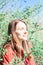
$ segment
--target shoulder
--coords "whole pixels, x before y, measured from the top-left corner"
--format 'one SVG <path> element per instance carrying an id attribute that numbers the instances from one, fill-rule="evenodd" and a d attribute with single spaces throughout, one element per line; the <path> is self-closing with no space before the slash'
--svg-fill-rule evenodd
<path id="1" fill-rule="evenodd" d="M 12 57 L 15 53 L 12 48 L 11 45 L 10 41 L 9 43 L 4 46 L 5 51 L 6 49 L 5 55 L 9 56 L 7 57 Z"/>
<path id="2" fill-rule="evenodd" d="M 11 43 L 12 42 L 9 42 L 4 45 L 4 49 L 10 50 L 11 48 L 12 50 Z"/>
<path id="3" fill-rule="evenodd" d="M 8 54 L 8 55 L 12 53 L 14 54 L 14 52 L 11 45 L 11 42 L 7 42 L 9 43 L 5 45 L 4 48 L 6 50 L 6 54 Z"/>
<path id="4" fill-rule="evenodd" d="M 11 45 L 11 43 L 9 43 L 5 45 L 4 48 L 6 51 L 4 55 L 3 54 L 3 58 L 4 62 L 10 62 L 13 58 L 15 54 L 15 53 L 12 48 Z"/>
<path id="5" fill-rule="evenodd" d="M 9 42 L 4 45 L 4 49 L 10 48 L 11 47 L 11 43 Z"/>

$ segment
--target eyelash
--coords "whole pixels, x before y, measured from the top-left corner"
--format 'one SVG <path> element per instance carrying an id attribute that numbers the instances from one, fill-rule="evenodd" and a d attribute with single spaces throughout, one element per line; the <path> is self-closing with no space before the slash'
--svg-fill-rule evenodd
<path id="1" fill-rule="evenodd" d="M 19 30 L 21 30 L 25 29 L 23 28 L 21 29 Z"/>

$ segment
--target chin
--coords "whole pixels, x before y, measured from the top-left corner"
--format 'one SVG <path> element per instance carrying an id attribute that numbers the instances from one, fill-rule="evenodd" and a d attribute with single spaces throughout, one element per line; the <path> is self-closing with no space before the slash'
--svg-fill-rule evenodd
<path id="1" fill-rule="evenodd" d="M 19 37 L 19 39 L 23 40 L 27 40 L 27 36 L 26 38 L 24 37 Z"/>
<path id="2" fill-rule="evenodd" d="M 22 40 L 26 40 L 28 39 L 24 39 Z"/>
<path id="3" fill-rule="evenodd" d="M 27 40 L 27 38 L 22 38 L 23 40 Z"/>

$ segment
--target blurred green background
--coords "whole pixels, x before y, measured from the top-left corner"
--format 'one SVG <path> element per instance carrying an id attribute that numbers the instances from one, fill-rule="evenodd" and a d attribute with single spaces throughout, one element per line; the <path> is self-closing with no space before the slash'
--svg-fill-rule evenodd
<path id="1" fill-rule="evenodd" d="M 6 42 L 8 38 L 8 31 L 7 33 L 8 29 L 8 25 L 11 20 L 17 19 L 21 19 L 25 21 L 26 21 L 28 27 L 28 31 L 29 35 L 28 33 L 28 38 L 33 46 L 32 50 L 36 51 L 37 52 L 33 52 L 34 58 L 35 56 L 36 65 L 43 65 L 43 0 L 35 0 L 37 1 L 33 0 L 21 0 L 23 1 L 19 0 L 8 0 L 4 1 L 6 0 L 1 0 L 0 3 L 0 46 Z M 0 53 L 1 53 L 1 52 L 0 51 Z"/>

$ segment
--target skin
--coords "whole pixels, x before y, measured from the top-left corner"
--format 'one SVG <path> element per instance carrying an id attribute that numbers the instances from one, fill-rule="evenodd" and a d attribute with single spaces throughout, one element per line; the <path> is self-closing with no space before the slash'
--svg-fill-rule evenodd
<path id="1" fill-rule="evenodd" d="M 15 31 L 20 42 L 19 46 L 22 48 L 22 40 L 27 40 L 27 35 L 28 35 L 27 31 L 26 26 L 23 22 L 19 22 L 16 26 L 16 31 Z M 21 65 L 19 62 L 18 65 Z"/>
<path id="2" fill-rule="evenodd" d="M 16 31 L 15 31 L 19 40 L 21 44 L 18 45 L 21 46 L 22 46 L 22 40 L 27 40 L 27 37 L 28 33 L 26 27 L 26 26 L 23 22 L 19 22 L 16 26 Z M 32 61 L 33 59 L 34 65 L 36 65 L 34 61 L 34 58 L 32 54 L 30 54 Z M 17 65 L 22 65 L 20 63 Z"/>
<path id="3" fill-rule="evenodd" d="M 27 33 L 28 35 L 27 31 L 26 26 L 23 22 L 19 22 L 16 26 L 16 31 L 15 31 L 17 35 L 17 37 L 18 37 L 20 42 L 23 40 L 27 40 Z"/>
<path id="4" fill-rule="evenodd" d="M 28 33 L 27 33 L 26 25 L 23 22 L 20 22 L 16 25 L 16 29 L 15 32 L 12 33 L 16 33 L 19 40 L 20 41 L 20 44 L 18 44 L 18 46 L 23 46 L 21 44 L 22 43 L 22 40 L 27 40 L 27 35 Z M 35 65 L 35 62 L 34 62 L 34 57 L 31 55 L 31 58 L 30 61 L 33 60 L 34 63 L 33 65 Z M 18 65 L 24 65 L 24 64 L 18 63 Z M 8 46 L 8 51 L 10 50 Z M 10 53 L 8 52 L 8 54 Z M 15 37 L 16 37 L 16 36 Z M 12 55 L 12 54 L 11 54 Z M 6 56 L 7 57 L 7 56 Z M 29 57 L 28 58 L 29 58 Z M 24 63 L 24 62 L 23 62 Z M 32 65 L 32 64 L 31 65 Z"/>

